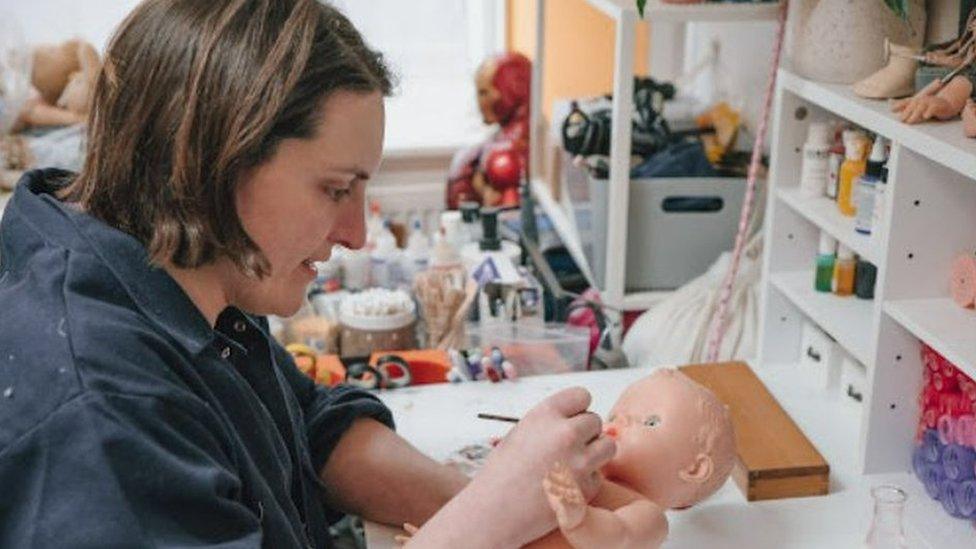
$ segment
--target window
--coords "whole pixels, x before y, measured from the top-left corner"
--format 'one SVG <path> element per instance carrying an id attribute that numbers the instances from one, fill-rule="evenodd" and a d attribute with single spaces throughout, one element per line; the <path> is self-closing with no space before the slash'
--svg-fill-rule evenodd
<path id="1" fill-rule="evenodd" d="M 332 4 L 341 9 L 364 35 L 371 46 L 383 52 L 400 81 L 396 94 L 387 101 L 386 151 L 392 153 L 415 150 L 452 148 L 478 141 L 485 131 L 477 107 L 473 77 L 478 65 L 489 55 L 504 50 L 505 0 L 331 0 Z"/>

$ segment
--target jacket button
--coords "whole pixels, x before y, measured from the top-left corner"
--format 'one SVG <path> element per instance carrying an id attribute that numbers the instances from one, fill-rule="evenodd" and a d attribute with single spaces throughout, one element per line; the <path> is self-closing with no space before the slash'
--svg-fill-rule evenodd
<path id="1" fill-rule="evenodd" d="M 236 321 L 235 321 L 233 326 L 235 331 L 241 333 L 245 332 L 247 326 L 244 320 L 238 320 Z"/>
<path id="2" fill-rule="evenodd" d="M 221 352 L 220 354 L 223 359 L 228 359 L 231 355 L 231 349 L 228 347 L 224 347 Z"/>

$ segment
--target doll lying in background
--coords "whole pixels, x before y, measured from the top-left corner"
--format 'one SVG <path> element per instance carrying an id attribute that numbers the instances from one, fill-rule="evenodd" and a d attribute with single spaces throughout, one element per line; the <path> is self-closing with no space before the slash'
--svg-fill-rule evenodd
<path id="1" fill-rule="evenodd" d="M 659 547 L 667 537 L 668 527 L 665 510 L 687 508 L 710 496 L 724 484 L 731 472 L 735 456 L 735 437 L 728 409 L 713 393 L 675 369 L 661 369 L 629 386 L 617 401 L 603 432 L 617 441 L 617 455 L 602 469 L 605 479 L 596 497 L 587 505 L 580 489 L 563 465 L 557 464 L 543 481 L 544 489 L 559 522 L 559 529 L 527 546 L 534 548 L 618 549 Z"/>
<path id="2" fill-rule="evenodd" d="M 80 168 L 83 155 L 84 122 L 87 117 L 95 82 L 101 65 L 98 53 L 90 44 L 81 40 L 69 40 L 59 44 L 37 46 L 27 54 L 16 52 L 4 52 L 4 56 L 24 59 L 19 63 L 0 63 L 0 188 L 8 188 L 14 184 L 20 171 L 38 167 L 56 167 L 76 171 Z"/>

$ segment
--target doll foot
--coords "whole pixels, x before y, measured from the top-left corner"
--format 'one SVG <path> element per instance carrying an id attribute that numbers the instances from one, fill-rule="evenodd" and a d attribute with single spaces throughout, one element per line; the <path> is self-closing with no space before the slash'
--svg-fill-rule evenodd
<path id="1" fill-rule="evenodd" d="M 549 472 L 543 481 L 543 487 L 550 505 L 556 515 L 559 526 L 563 530 L 571 530 L 581 523 L 585 515 L 587 504 L 580 488 L 567 466 L 557 462 Z"/>
<path id="2" fill-rule="evenodd" d="M 854 84 L 853 91 L 859 96 L 871 99 L 885 99 L 909 96 L 914 93 L 914 77 L 918 64 L 914 51 L 908 47 L 890 43 L 886 40 L 885 47 L 888 60 L 887 65 L 872 75 Z"/>
<path id="3" fill-rule="evenodd" d="M 962 112 L 962 117 L 964 133 L 968 138 L 976 138 L 976 103 L 973 99 L 969 99 Z"/>

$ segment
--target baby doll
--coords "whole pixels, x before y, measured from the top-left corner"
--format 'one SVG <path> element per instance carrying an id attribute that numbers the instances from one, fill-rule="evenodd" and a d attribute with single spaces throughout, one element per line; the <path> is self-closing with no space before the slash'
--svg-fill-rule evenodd
<path id="1" fill-rule="evenodd" d="M 36 47 L 33 52 L 31 82 L 37 93 L 22 109 L 19 118 L 11 133 L 30 127 L 64 126 L 82 123 L 87 116 L 91 97 L 99 69 L 101 65 L 98 52 L 87 42 L 75 39 L 55 45 L 44 45 Z"/>
<path id="2" fill-rule="evenodd" d="M 664 513 L 665 509 L 683 509 L 691 506 L 717 491 L 727 479 L 734 464 L 736 442 L 728 409 L 713 393 L 675 369 L 661 369 L 629 386 L 614 406 L 603 432 L 617 441 L 617 453 L 603 469 L 604 481 L 596 497 L 587 505 L 579 487 L 563 465 L 557 464 L 543 481 L 543 487 L 557 518 L 560 529 L 527 546 L 534 548 L 553 548 L 560 547 L 614 549 L 660 547 L 668 534 L 668 524 Z"/>

